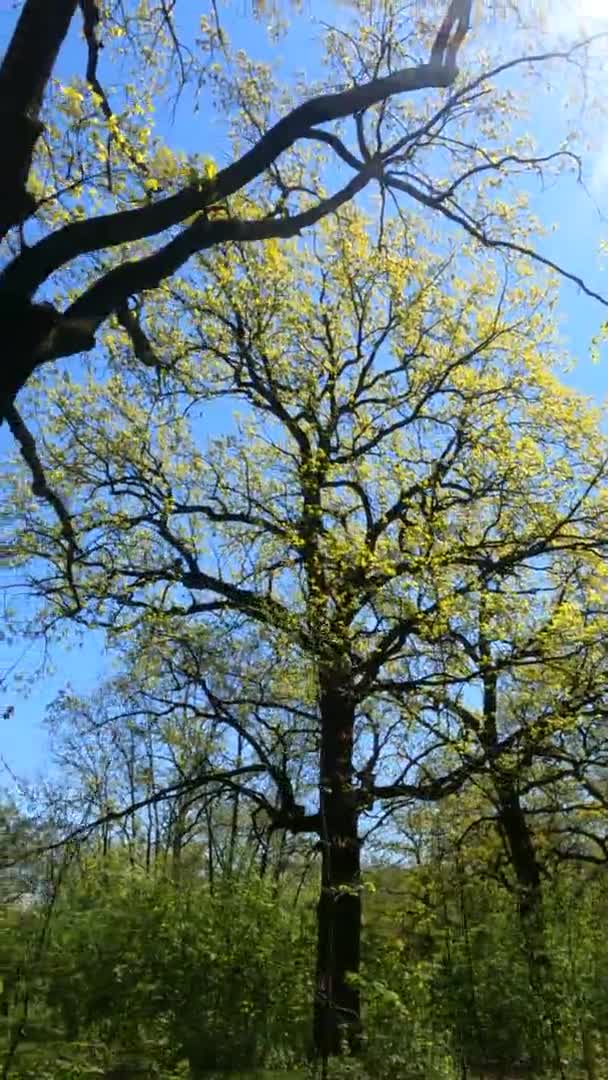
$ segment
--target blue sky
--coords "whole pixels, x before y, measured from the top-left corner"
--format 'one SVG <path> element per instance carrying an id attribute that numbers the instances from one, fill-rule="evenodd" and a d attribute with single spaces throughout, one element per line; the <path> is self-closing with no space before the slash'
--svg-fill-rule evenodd
<path id="1" fill-rule="evenodd" d="M 51 669 L 38 679 L 37 674 L 44 657 L 39 643 L 0 641 L 0 676 L 7 684 L 0 692 L 0 714 L 5 704 L 13 704 L 16 712 L 10 721 L 0 719 L 0 787 L 11 787 L 15 775 L 32 779 L 48 767 L 48 748 L 42 723 L 46 706 L 68 682 L 77 692 L 91 689 L 108 668 L 109 660 L 104 655 L 100 636 L 88 632 L 81 640 L 49 654 Z M 542 242 L 542 252 L 583 277 L 599 291 L 608 294 L 608 269 L 603 270 L 597 260 L 598 241 L 603 229 L 598 213 L 585 192 L 574 181 L 565 178 L 557 187 L 538 195 L 536 209 L 545 223 L 559 223 L 558 231 Z M 589 360 L 589 342 L 603 318 L 602 309 L 569 284 L 561 285 L 562 330 L 576 365 L 567 378 L 576 388 L 600 401 L 608 397 L 608 354 L 598 366 Z M 169 132 L 170 118 L 158 118 L 173 147 L 213 154 L 222 163 L 225 151 L 222 147 L 220 125 L 209 125 L 203 97 L 202 112 L 193 116 L 189 98 L 183 98 Z M 315 31 L 311 17 L 315 8 L 309 2 L 298 21 L 297 51 L 279 46 L 287 68 L 307 69 L 314 76 L 318 75 L 313 39 Z M 252 30 L 252 19 L 241 17 L 241 8 L 225 14 L 224 24 L 231 38 L 262 60 L 277 54 L 269 47 L 262 26 Z M 601 132 L 590 159 L 592 192 L 602 209 L 608 213 L 608 143 Z M 72 34 L 63 51 L 57 73 L 63 80 L 84 70 L 83 49 L 76 32 Z M 540 101 L 534 110 L 533 127 L 544 130 L 553 126 L 557 101 Z M 15 14 L 0 0 L 0 50 L 13 28 Z M 579 0 L 589 14 L 598 14 L 606 0 Z M 10 443 L 5 427 L 0 430 L 0 455 L 5 453 Z M 182 10 L 198 12 L 198 5 L 186 5 Z"/>

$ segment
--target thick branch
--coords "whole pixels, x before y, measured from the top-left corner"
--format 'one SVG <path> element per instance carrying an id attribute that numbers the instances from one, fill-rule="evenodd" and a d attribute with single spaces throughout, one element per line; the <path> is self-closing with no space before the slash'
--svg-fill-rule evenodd
<path id="1" fill-rule="evenodd" d="M 136 311 L 132 310 L 126 302 L 115 309 L 118 321 L 128 335 L 136 358 L 144 365 L 161 371 L 163 367 L 142 327 L 141 322 Z"/>
<path id="2" fill-rule="evenodd" d="M 432 49 L 431 56 L 433 62 L 454 67 L 457 53 L 470 27 L 472 0 L 451 0 L 448 10 L 437 35 Z"/>
<path id="3" fill-rule="evenodd" d="M 58 268 L 80 255 L 156 235 L 206 207 L 238 192 L 272 165 L 279 156 L 319 125 L 352 115 L 395 95 L 423 89 L 448 87 L 454 80 L 457 70 L 432 63 L 404 69 L 341 92 L 321 95 L 298 106 L 276 124 L 243 156 L 220 172 L 213 181 L 190 187 L 148 206 L 71 223 L 40 241 L 15 259 L 0 279 L 0 287 L 30 296 Z"/>
<path id="4" fill-rule="evenodd" d="M 66 312 L 67 318 L 86 321 L 92 331 L 131 296 L 156 287 L 185 263 L 192 255 L 226 242 L 248 243 L 275 237 L 287 238 L 298 234 L 352 199 L 378 172 L 378 162 L 371 162 L 338 192 L 305 211 L 282 219 L 243 220 L 239 219 L 208 219 L 202 216 L 179 235 L 155 253 L 139 260 L 124 263 L 105 274 L 74 302 Z M 40 358 L 45 360 L 54 358 L 55 352 Z"/>
<path id="5" fill-rule="evenodd" d="M 227 582 L 201 571 L 184 573 L 180 580 L 185 588 L 198 591 L 207 591 L 223 597 L 230 602 L 231 606 L 262 623 L 278 626 L 295 634 L 298 623 L 284 606 L 272 597 L 263 595 Z M 298 631 L 301 639 L 301 630 Z"/>
<path id="6" fill-rule="evenodd" d="M 118 310 L 123 325 L 132 338 L 136 328 L 126 304 L 130 297 L 154 288 L 178 269 L 194 254 L 225 242 L 236 241 L 243 243 L 278 237 L 287 238 L 298 234 L 354 197 L 379 171 L 378 162 L 370 162 L 341 190 L 302 213 L 279 219 L 242 220 L 229 218 L 209 220 L 203 215 L 158 251 L 141 259 L 123 263 L 107 272 L 78 298 L 62 316 L 56 315 L 57 322 L 50 334 L 46 328 L 37 348 L 26 350 L 0 371 L 0 423 L 3 416 L 4 404 L 12 402 L 37 367 L 46 362 L 93 348 L 95 343 L 94 333 L 109 315 Z M 16 344 L 28 333 L 33 321 L 33 312 L 41 308 L 12 295 L 3 294 L 0 286 L 0 312 L 24 309 L 24 322 L 13 331 Z M 141 330 L 137 337 L 137 345 L 148 366 L 155 366 Z"/>
<path id="7" fill-rule="evenodd" d="M 14 225 L 24 220 L 35 208 L 35 200 L 25 191 L 36 142 L 42 130 L 38 117 L 45 89 L 61 46 L 67 34 L 76 6 L 76 0 L 26 0 L 12 38 L 0 67 L 0 122 L 2 133 L 3 161 L 0 173 L 0 239 Z"/>
<path id="8" fill-rule="evenodd" d="M 88 54 L 86 74 L 87 81 L 94 92 L 100 99 L 102 111 L 106 119 L 110 119 L 113 113 L 105 92 L 99 81 L 97 69 L 99 57 L 100 43 L 98 36 L 100 17 L 96 0 L 79 0 L 79 4 L 83 18 L 83 30 L 87 44 Z"/>
<path id="9" fill-rule="evenodd" d="M 320 813 L 307 814 L 290 811 L 278 811 L 272 815 L 272 820 L 270 831 L 275 832 L 281 830 L 285 830 L 294 834 L 316 834 L 320 836 L 322 833 L 322 817 Z"/>

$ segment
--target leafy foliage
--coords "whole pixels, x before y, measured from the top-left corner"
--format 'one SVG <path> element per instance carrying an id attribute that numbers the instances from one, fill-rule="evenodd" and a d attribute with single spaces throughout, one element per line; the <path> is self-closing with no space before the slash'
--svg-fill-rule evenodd
<path id="1" fill-rule="evenodd" d="M 48 715 L 65 790 L 44 792 L 41 827 L 6 806 L 4 923 L 15 939 L 3 951 L 8 1016 L 4 1077 L 26 1069 L 37 1022 L 68 1074 L 83 1070 L 82 1038 L 93 1069 L 121 1078 L 138 1056 L 173 1075 L 256 1066 L 302 1066 L 312 1054 L 337 1075 L 442 1080 L 490 1069 L 598 1079 L 606 1058 L 605 947 L 595 928 L 605 914 L 606 816 L 607 446 L 604 414 L 563 384 L 554 274 L 607 301 L 542 252 L 527 177 L 581 176 L 580 135 L 569 131 L 555 149 L 537 146 L 524 130 L 526 79 L 583 69 L 586 117 L 595 124 L 602 109 L 587 97 L 602 41 L 507 23 L 514 56 L 505 62 L 502 39 L 471 55 L 470 0 L 431 5 L 356 2 L 320 32 L 317 81 L 280 80 L 259 34 L 249 54 L 230 43 L 215 3 L 185 43 L 171 5 L 80 2 L 88 64 L 85 78 L 54 80 L 53 67 L 77 5 L 58 0 L 40 36 L 40 0 L 27 0 L 0 70 L 0 112 L 12 137 L 0 185 L 4 267 L 0 275 L 0 316 L 18 345 L 0 386 L 0 409 L 19 447 L 6 484 L 7 550 L 34 606 L 17 631 L 33 638 L 95 628 L 119 664 L 90 700 L 65 690 Z M 163 125 L 168 104 L 198 109 L 202 89 L 218 111 L 226 156 L 171 146 Z M 320 869 L 315 948 L 309 870 Z M 33 1047 L 37 1076 L 49 1074 L 48 1048 Z M 290 32 L 273 8 L 270 39 Z M 101 40 L 117 83 L 106 89 Z M 26 908 L 13 885 L 33 882 Z M 38 289 L 54 303 L 31 303 Z M 56 363 L 85 351 L 77 365 Z"/>

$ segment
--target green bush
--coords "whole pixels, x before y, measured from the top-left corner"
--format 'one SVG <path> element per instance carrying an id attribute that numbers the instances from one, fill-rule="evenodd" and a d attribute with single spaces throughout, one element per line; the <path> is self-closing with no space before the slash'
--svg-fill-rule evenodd
<path id="1" fill-rule="evenodd" d="M 289 1063 L 303 1056 L 308 1038 L 312 946 L 310 917 L 275 898 L 269 886 L 255 877 L 222 881 L 212 892 L 203 881 L 175 882 L 169 877 L 144 874 L 115 861 L 89 865 L 67 894 L 58 913 L 48 958 L 48 1001 L 64 1026 L 66 1037 L 73 1038 L 83 1031 L 95 1031 L 111 1045 L 138 1051 L 152 1039 L 161 1062 L 169 1067 L 186 1058 L 194 1076 L 212 1068 L 227 1069 Z"/>

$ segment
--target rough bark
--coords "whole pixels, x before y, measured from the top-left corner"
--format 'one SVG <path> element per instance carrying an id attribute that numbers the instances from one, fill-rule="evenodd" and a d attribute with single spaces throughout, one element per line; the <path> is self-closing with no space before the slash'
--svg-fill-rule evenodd
<path id="1" fill-rule="evenodd" d="M 498 803 L 498 822 L 508 851 L 518 887 L 518 900 L 520 916 L 526 938 L 534 939 L 534 953 L 538 944 L 535 928 L 542 928 L 542 882 L 533 839 L 522 807 L 516 780 L 509 767 L 503 764 L 497 754 L 499 743 L 497 715 L 498 711 L 498 699 L 497 676 L 490 647 L 484 633 L 480 631 L 478 644 L 480 661 L 483 667 L 483 724 L 480 734 L 480 741 L 492 765 L 492 775 Z"/>
<path id="2" fill-rule="evenodd" d="M 356 794 L 352 786 L 353 764 L 354 707 L 345 693 L 327 685 L 322 691 L 320 701 L 321 726 L 320 786 L 322 869 L 321 889 L 318 910 L 317 978 L 314 1015 L 314 1040 L 317 1054 L 324 1059 L 341 1052 L 345 1044 L 352 1050 L 356 1050 L 360 1034 L 360 996 L 358 987 L 348 977 L 358 975 L 360 964 L 361 905 L 360 884 L 360 841 L 358 835 L 358 814 Z"/>

